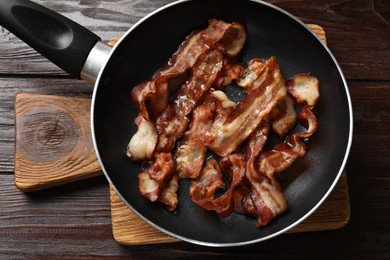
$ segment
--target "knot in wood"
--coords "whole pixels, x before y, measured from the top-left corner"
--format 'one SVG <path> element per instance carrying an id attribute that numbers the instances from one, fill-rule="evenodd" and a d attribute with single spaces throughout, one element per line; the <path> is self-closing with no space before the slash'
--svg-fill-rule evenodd
<path id="1" fill-rule="evenodd" d="M 71 152 L 77 144 L 79 137 L 79 127 L 70 115 L 58 109 L 50 107 L 41 107 L 33 109 L 19 118 L 18 119 L 18 128 L 17 135 L 19 148 L 24 157 L 32 161 L 43 162 L 57 160 Z"/>

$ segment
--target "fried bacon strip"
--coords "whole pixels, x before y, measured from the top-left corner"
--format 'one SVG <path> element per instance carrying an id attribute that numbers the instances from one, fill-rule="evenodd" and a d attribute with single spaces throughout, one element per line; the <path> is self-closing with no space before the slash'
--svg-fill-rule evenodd
<path id="1" fill-rule="evenodd" d="M 227 155 L 233 152 L 249 135 L 257 126 L 262 121 L 263 117 L 270 113 L 273 107 L 285 96 L 287 92 L 285 84 L 275 57 L 272 57 L 266 61 L 266 65 L 269 69 L 266 78 L 260 86 L 249 93 L 243 99 L 229 114 L 224 122 L 219 124 L 214 124 L 214 139 L 208 146 L 211 150 L 221 156 Z"/>
<path id="2" fill-rule="evenodd" d="M 169 161 L 168 167 L 163 168 L 162 162 L 167 163 L 167 156 L 171 151 L 176 141 L 188 127 L 188 117 L 203 95 L 203 93 L 209 89 L 222 68 L 224 58 L 223 53 L 229 56 L 234 56 L 240 51 L 246 39 L 246 32 L 243 26 L 237 23 L 229 24 L 212 18 L 209 22 L 209 27 L 202 31 L 191 34 L 182 45 L 166 66 L 156 72 L 151 80 L 142 83 L 133 90 L 132 99 L 139 111 L 139 121 L 150 123 L 155 120 L 155 128 L 158 134 L 157 146 L 154 141 L 147 145 L 138 139 L 148 135 L 148 131 L 154 133 L 153 129 L 150 129 L 149 124 L 138 124 L 138 126 L 149 126 L 141 128 L 132 138 L 129 145 L 127 154 L 134 158 L 139 159 L 151 158 L 150 153 L 150 146 L 154 146 L 154 158 L 149 162 L 150 166 L 147 171 L 149 179 L 142 175 L 143 184 L 155 187 L 153 181 L 158 182 L 158 189 L 153 190 L 153 196 L 163 194 L 168 181 L 173 179 L 174 169 Z M 187 69 L 191 69 L 189 78 L 179 91 L 173 102 L 168 105 L 168 80 L 184 73 Z M 174 209 L 170 202 L 166 203 L 165 199 L 161 199 L 169 208 Z M 142 194 L 150 194 L 150 189 L 139 188 L 147 191 Z M 200 153 L 200 159 L 204 158 L 205 151 Z M 134 150 L 141 151 L 138 155 Z"/>
<path id="3" fill-rule="evenodd" d="M 219 120 L 224 115 L 220 112 L 223 110 L 226 116 L 228 113 L 236 104 L 227 97 L 224 92 L 211 89 L 204 95 L 204 99 L 192 113 L 191 123 L 187 130 L 177 144 L 175 153 L 176 171 L 180 178 L 188 178 L 195 179 L 199 174 L 206 156 L 207 148 L 205 144 L 208 140 L 213 123 Z M 219 116 L 214 120 L 216 113 Z"/>
<path id="4" fill-rule="evenodd" d="M 190 125 L 188 129 L 179 141 L 175 152 L 176 172 L 180 179 L 187 178 L 196 179 L 202 168 L 206 155 L 207 149 L 203 141 L 204 136 L 212 126 L 212 120 L 215 109 L 215 98 L 210 94 L 208 94 L 203 102 L 193 111 Z"/>
<path id="5" fill-rule="evenodd" d="M 130 141 L 127 148 L 126 155 L 133 160 L 136 161 L 146 159 L 144 158 L 152 159 L 154 150 L 158 140 L 157 132 L 153 123 L 147 120 L 141 115 L 136 118 L 135 122 L 138 127 L 138 129 L 136 133 Z"/>
<path id="6" fill-rule="evenodd" d="M 277 181 L 272 177 L 271 179 L 258 172 L 255 162 L 258 155 L 262 150 L 268 139 L 268 135 L 270 127 L 270 123 L 269 120 L 263 120 L 253 133 L 249 136 L 245 146 L 246 167 L 245 184 L 250 191 L 245 196 L 243 193 L 242 204 L 242 208 L 248 213 L 256 217 L 257 219 L 256 225 L 260 226 L 268 224 L 276 215 L 280 214 L 286 210 L 288 203 Z"/>
<path id="7" fill-rule="evenodd" d="M 272 129 L 276 133 L 281 137 L 285 137 L 290 130 L 295 126 L 297 118 L 297 115 L 295 109 L 295 103 L 293 99 L 288 95 L 286 95 L 284 99 L 283 99 L 275 106 L 271 112 Z"/>
<path id="8" fill-rule="evenodd" d="M 178 203 L 178 199 L 177 192 L 179 187 L 178 183 L 179 179 L 178 175 L 173 175 L 167 186 L 163 189 L 158 199 L 161 202 L 165 204 L 167 209 L 171 211 L 175 211 L 177 207 Z"/>
<path id="9" fill-rule="evenodd" d="M 314 77 L 309 74 L 297 74 L 287 82 L 288 91 L 297 101 L 297 102 L 301 107 L 301 111 L 298 118 L 299 122 L 307 128 L 307 130 L 303 132 L 299 132 L 291 135 L 287 138 L 286 142 L 277 144 L 272 150 L 262 153 L 259 157 L 258 169 L 262 174 L 268 176 L 271 180 L 275 173 L 281 172 L 291 165 L 297 158 L 305 155 L 306 151 L 305 145 L 301 139 L 310 137 L 316 130 L 318 125 L 317 120 L 312 110 L 319 97 L 319 81 Z"/>
<path id="10" fill-rule="evenodd" d="M 168 210 L 175 211 L 177 207 L 178 203 L 178 198 L 177 194 L 178 188 L 178 175 L 173 175 L 167 186 L 161 190 L 160 186 L 158 182 L 150 178 L 148 172 L 142 172 L 138 175 L 139 183 L 139 188 L 141 195 L 148 199 L 148 200 L 152 202 L 159 201 L 165 204 Z"/>
<path id="11" fill-rule="evenodd" d="M 227 23 L 221 20 L 211 19 L 207 28 L 203 30 L 194 32 L 188 36 L 184 42 L 180 46 L 176 53 L 171 57 L 167 64 L 156 72 L 150 80 L 143 82 L 134 88 L 132 92 L 133 102 L 145 119 L 154 118 L 158 117 L 168 104 L 168 80 L 178 76 L 194 66 L 200 56 L 207 52 L 211 48 L 216 48 L 229 56 L 236 56 L 243 46 L 246 40 L 246 30 L 240 23 Z"/>
<path id="12" fill-rule="evenodd" d="M 288 207 L 288 203 L 286 198 L 282 191 L 277 188 L 267 177 L 261 175 L 261 179 L 256 181 L 250 180 L 251 186 L 250 196 L 254 209 L 252 212 L 257 218 L 256 226 L 260 227 L 261 226 L 266 225 L 274 218 L 279 214 L 283 213 Z"/>
<path id="13" fill-rule="evenodd" d="M 162 202 L 166 205 L 169 210 L 174 211 L 178 203 L 177 195 L 176 193 L 178 189 L 178 177 L 174 173 L 174 169 L 175 165 L 173 157 L 171 153 L 158 153 L 160 154 L 155 154 L 153 160 L 150 160 L 146 166 L 143 172 L 138 175 L 139 181 L 139 189 L 142 195 L 149 200 L 153 202 L 158 200 Z"/>
<path id="14" fill-rule="evenodd" d="M 211 19 L 207 28 L 203 30 L 191 33 L 181 45 L 178 50 L 171 58 L 166 65 L 157 71 L 150 80 L 144 81 L 132 89 L 132 99 L 134 104 L 143 118 L 148 121 L 155 122 L 167 107 L 169 98 L 169 83 L 171 79 L 179 77 L 194 66 L 198 59 L 211 49 L 215 48 L 230 56 L 234 56 L 240 51 L 244 44 L 246 39 L 246 30 L 241 24 L 237 23 L 230 24 L 220 20 Z M 149 150 L 150 144 L 148 148 L 138 146 L 143 143 L 139 138 L 149 134 L 143 128 L 138 135 L 132 137 L 130 144 L 138 144 L 137 149 Z M 127 154 L 131 155 L 136 150 L 129 145 Z M 165 145 L 161 143 L 159 151 L 168 150 L 169 145 L 165 149 L 160 148 Z M 145 156 L 144 158 L 140 157 L 136 157 L 138 161 L 149 157 Z M 163 140 L 165 141 L 172 142 L 172 140 Z M 187 126 L 183 123 L 182 127 Z M 216 68 L 220 67 L 216 64 Z"/>
<path id="15" fill-rule="evenodd" d="M 205 92 L 209 89 L 222 67 L 223 56 L 222 56 L 221 52 L 215 49 L 212 49 L 203 56 L 198 61 L 193 67 L 192 72 L 187 84 L 183 85 L 175 99 L 164 111 L 161 116 L 157 119 L 156 126 L 159 138 L 156 150 L 158 152 L 166 152 L 172 150 L 175 142 L 184 132 L 188 125 L 189 120 L 188 116 L 196 106 L 203 94 Z"/>
<path id="16" fill-rule="evenodd" d="M 193 202 L 207 210 L 215 211 L 220 217 L 226 217 L 230 215 L 234 208 L 233 192 L 236 187 L 240 184 L 245 173 L 245 160 L 243 155 L 239 154 L 232 154 L 221 159 L 220 166 L 218 164 L 214 159 L 210 159 L 203 168 L 198 178 L 194 180 L 190 188 L 190 195 Z M 221 169 L 222 169 L 231 181 L 229 188 L 220 196 L 216 197 L 216 193 L 218 189 L 225 189 L 226 186 L 223 180 L 223 175 Z"/>
<path id="17" fill-rule="evenodd" d="M 202 33 L 202 38 L 206 45 L 211 48 L 215 47 L 222 52 L 228 56 L 232 57 L 237 55 L 241 50 L 246 40 L 247 35 L 244 27 L 242 24 L 234 22 L 230 24 L 225 22 L 221 20 L 214 19 L 210 19 L 208 28 Z"/>

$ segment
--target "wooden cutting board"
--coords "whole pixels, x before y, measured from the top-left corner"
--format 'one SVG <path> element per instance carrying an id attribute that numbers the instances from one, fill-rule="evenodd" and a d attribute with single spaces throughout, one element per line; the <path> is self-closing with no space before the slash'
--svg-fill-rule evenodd
<path id="1" fill-rule="evenodd" d="M 15 103 L 15 124 L 16 128 L 15 151 L 15 184 L 22 191 L 29 192 L 52 187 L 102 174 L 92 143 L 90 128 L 90 99 L 73 98 L 27 93 L 21 93 L 16 96 Z M 120 198 L 110 185 L 110 197 L 113 235 L 118 243 L 128 245 L 174 242 L 178 240 L 155 229 L 135 214 Z M 350 211 L 348 189 L 345 172 L 344 172 L 335 188 L 323 204 L 306 220 L 293 228 L 290 232 L 302 232 L 339 229 L 349 222 Z M 326 43 L 325 33 L 322 28 L 316 25 L 308 25 L 322 40 Z M 116 38 L 109 43 L 115 44 Z"/>

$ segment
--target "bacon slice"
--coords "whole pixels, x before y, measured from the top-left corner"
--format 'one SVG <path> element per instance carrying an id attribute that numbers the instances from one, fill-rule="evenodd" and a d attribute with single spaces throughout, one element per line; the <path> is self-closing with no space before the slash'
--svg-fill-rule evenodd
<path id="1" fill-rule="evenodd" d="M 150 178 L 155 181 L 158 182 L 160 189 L 164 186 L 166 179 L 173 174 L 174 170 L 174 162 L 173 157 L 171 153 L 157 153 L 154 158 L 147 170 L 148 173 Z"/>
<path id="2" fill-rule="evenodd" d="M 152 159 L 154 150 L 157 143 L 158 138 L 156 130 L 153 123 L 147 120 L 140 114 L 136 119 L 136 123 L 138 127 L 136 134 L 132 137 L 127 147 L 126 155 L 134 161 L 147 159 Z"/>
<path id="3" fill-rule="evenodd" d="M 309 74 L 297 74 L 291 79 L 287 82 L 288 91 L 297 101 L 301 108 L 301 111 L 299 115 L 299 119 L 300 123 L 304 125 L 308 130 L 299 134 L 301 138 L 307 138 L 311 136 L 317 129 L 318 125 L 316 116 L 313 114 L 312 110 L 318 100 L 319 96 L 319 81 L 313 76 Z"/>
<path id="4" fill-rule="evenodd" d="M 207 28 L 203 30 L 191 33 L 181 45 L 177 51 L 170 59 L 167 64 L 156 72 L 150 80 L 141 83 L 132 90 L 132 94 L 133 102 L 145 119 L 150 119 L 157 118 L 168 104 L 168 80 L 172 78 L 177 77 L 194 66 L 198 59 L 211 48 L 216 48 L 228 55 L 233 56 L 237 55 L 243 46 L 246 40 L 246 31 L 242 24 L 236 23 L 229 24 L 221 20 L 211 19 Z"/>
<path id="5" fill-rule="evenodd" d="M 203 169 L 197 180 L 194 180 L 190 188 L 190 195 L 192 200 L 197 204 L 201 206 L 205 209 L 214 211 L 221 217 L 226 217 L 230 215 L 234 208 L 233 191 L 241 182 L 245 172 L 245 160 L 243 155 L 239 154 L 233 154 L 221 159 L 221 167 L 218 164 L 214 159 L 210 159 Z M 225 185 L 221 171 L 222 168 L 231 180 L 230 187 L 225 191 L 226 192 L 217 198 L 215 194 L 218 189 L 224 189 Z"/>
<path id="6" fill-rule="evenodd" d="M 156 149 L 157 152 L 166 152 L 172 149 L 176 140 L 183 134 L 188 125 L 189 120 L 188 116 L 198 103 L 204 92 L 208 90 L 222 68 L 223 57 L 220 51 L 212 49 L 203 55 L 194 66 L 190 77 L 187 84 L 182 87 L 175 99 L 164 111 L 158 119 L 156 123 L 159 139 Z"/>
<path id="7" fill-rule="evenodd" d="M 152 180 L 147 172 L 142 172 L 138 174 L 139 186 L 139 190 L 142 196 L 153 202 L 157 200 L 160 194 L 160 192 L 159 183 L 154 180 Z"/>
<path id="8" fill-rule="evenodd" d="M 148 200 L 152 202 L 159 201 L 165 204 L 168 210 L 175 211 L 177 207 L 178 203 L 178 198 L 177 194 L 178 188 L 178 176 L 174 175 L 167 185 L 162 191 L 158 182 L 154 180 L 149 177 L 149 173 L 145 172 L 141 172 L 138 176 L 139 182 L 139 188 L 141 195 L 148 199 Z"/>
<path id="9" fill-rule="evenodd" d="M 245 140 L 249 135 L 272 109 L 286 94 L 286 87 L 275 57 L 272 57 L 266 61 L 266 66 L 270 67 L 265 80 L 260 86 L 249 93 L 243 99 L 229 114 L 224 122 L 220 124 L 214 124 L 215 139 L 207 146 L 214 152 L 221 156 L 227 155 L 233 152 L 241 142 Z"/>
<path id="10" fill-rule="evenodd" d="M 178 201 L 176 193 L 178 189 L 178 177 L 174 173 L 174 161 L 171 153 L 160 153 L 155 155 L 154 159 L 149 161 L 147 166 L 145 170 L 138 175 L 139 181 L 139 188 L 142 195 L 149 200 L 153 202 L 158 200 L 166 204 L 169 210 L 175 210 L 177 205 Z"/>
<path id="11" fill-rule="evenodd" d="M 229 56 L 236 56 L 241 50 L 246 40 L 247 34 L 245 29 L 243 25 L 235 22 L 230 24 L 225 22 L 221 20 L 213 19 L 209 19 L 209 26 L 202 35 L 202 39 L 204 40 L 205 44 L 211 48 L 214 46 L 225 54 Z"/>
<path id="12" fill-rule="evenodd" d="M 281 172 L 291 165 L 297 158 L 303 156 L 306 152 L 306 148 L 304 143 L 300 140 L 300 136 L 298 134 L 294 134 L 288 137 L 287 142 L 283 142 L 276 145 L 272 150 L 264 152 L 259 156 L 258 161 L 258 169 L 259 173 L 268 177 L 276 186 L 275 176 L 274 178 L 275 173 Z"/>
<path id="13" fill-rule="evenodd" d="M 262 153 L 259 157 L 258 162 L 259 160 L 258 166 L 259 172 L 272 180 L 275 173 L 278 173 L 284 170 L 292 164 L 297 158 L 305 155 L 306 151 L 305 145 L 301 139 L 310 137 L 316 130 L 318 126 L 316 118 L 312 111 L 313 108 L 319 97 L 319 81 L 314 77 L 309 74 L 297 74 L 287 82 L 288 91 L 297 101 L 297 102 L 301 107 L 301 111 L 298 118 L 299 122 L 307 128 L 306 131 L 296 133 L 291 135 L 287 138 L 286 142 L 277 144 L 272 150 Z"/>
<path id="14" fill-rule="evenodd" d="M 196 179 L 202 168 L 206 155 L 207 149 L 203 141 L 204 136 L 212 126 L 213 121 L 212 120 L 215 107 L 215 98 L 210 94 L 208 94 L 204 102 L 193 111 L 191 123 L 188 129 L 178 143 L 175 154 L 176 172 L 180 178 L 187 178 Z"/>
<path id="15" fill-rule="evenodd" d="M 244 211 L 256 217 L 257 217 L 257 226 L 266 225 L 277 215 L 283 212 L 287 209 L 287 200 L 281 190 L 280 186 L 274 178 L 272 180 L 258 172 L 255 161 L 258 155 L 262 150 L 268 139 L 268 135 L 270 128 L 270 124 L 269 120 L 263 120 L 259 126 L 255 130 L 248 138 L 245 147 L 246 168 L 245 177 L 245 188 L 250 190 L 246 194 L 242 192 L 242 207 Z"/>
<path id="16" fill-rule="evenodd" d="M 254 213 L 257 218 L 256 226 L 260 227 L 267 224 L 278 215 L 284 212 L 288 208 L 288 203 L 286 198 L 282 191 L 275 187 L 269 179 L 265 176 L 261 176 L 261 180 L 257 181 L 250 180 L 251 186 L 250 198 L 251 198 L 254 209 L 254 212 L 252 208 L 252 213 Z"/>
<path id="17" fill-rule="evenodd" d="M 239 86 L 243 88 L 248 92 L 252 91 L 261 86 L 261 85 L 266 79 L 269 72 L 269 66 L 267 66 L 266 62 L 260 59 L 252 59 L 242 70 L 240 74 L 237 78 L 236 81 L 238 85 Z"/>
<path id="18" fill-rule="evenodd" d="M 181 45 L 178 50 L 170 59 L 167 64 L 156 72 L 150 80 L 141 83 L 132 89 L 132 96 L 133 102 L 141 114 L 147 119 L 154 121 L 157 119 L 168 104 L 169 95 L 168 86 L 168 81 L 185 73 L 190 68 L 193 66 L 200 56 L 208 50 L 207 46 L 204 43 L 201 36 L 203 32 L 200 31 L 191 33 Z"/>
<path id="19" fill-rule="evenodd" d="M 178 199 L 177 192 L 179 187 L 178 180 L 179 182 L 179 178 L 177 175 L 173 175 L 167 186 L 162 190 L 161 194 L 158 199 L 161 202 L 165 204 L 167 209 L 171 211 L 175 211 L 177 207 L 178 203 Z"/>
<path id="20" fill-rule="evenodd" d="M 285 137 L 290 130 L 295 126 L 297 118 L 297 115 L 295 109 L 295 103 L 293 99 L 288 95 L 286 95 L 284 99 L 283 99 L 275 106 L 271 112 L 272 129 L 281 137 Z"/>
<path id="21" fill-rule="evenodd" d="M 212 200 L 214 195 L 218 189 L 224 189 L 226 186 L 223 180 L 223 176 L 220 168 L 217 162 L 213 157 L 203 166 L 201 173 L 196 180 L 193 181 L 190 187 L 190 194 L 192 201 L 201 206 L 205 205 L 205 207 L 210 208 L 208 204 L 212 204 L 208 201 Z"/>
<path id="22" fill-rule="evenodd" d="M 319 83 L 318 79 L 308 73 L 304 74 L 297 74 L 291 79 L 287 82 L 288 91 L 297 101 L 298 105 L 305 105 L 310 107 L 309 111 L 314 107 L 319 97 Z"/>
<path id="23" fill-rule="evenodd" d="M 257 157 L 262 151 L 268 139 L 268 135 L 270 128 L 270 122 L 266 119 L 261 122 L 255 130 L 251 134 L 246 141 L 245 148 L 246 170 L 247 179 L 254 180 L 260 179 L 256 168 L 255 163 Z"/>

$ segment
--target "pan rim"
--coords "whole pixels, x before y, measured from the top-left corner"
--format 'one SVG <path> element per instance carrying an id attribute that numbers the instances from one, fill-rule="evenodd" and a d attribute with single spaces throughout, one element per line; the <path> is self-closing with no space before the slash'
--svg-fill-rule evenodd
<path id="1" fill-rule="evenodd" d="M 116 187 L 110 177 L 104 166 L 102 159 L 99 152 L 95 134 L 94 115 L 95 115 L 94 110 L 96 98 L 102 75 L 113 54 L 121 43 L 128 35 L 145 21 L 157 13 L 176 5 L 195 0 L 179 0 L 163 6 L 155 10 L 144 17 L 137 22 L 121 37 L 116 45 L 112 49 L 107 61 L 102 67 L 97 77 L 92 97 L 91 108 L 91 131 L 93 144 L 99 163 L 104 174 L 109 183 L 123 202 L 135 213 L 143 220 L 155 228 L 173 237 L 183 241 L 198 245 L 213 247 L 234 247 L 248 245 L 264 241 L 270 239 L 288 231 L 302 222 L 316 210 L 326 199 L 335 187 L 341 176 L 344 170 L 351 150 L 353 133 L 353 118 L 352 103 L 347 83 L 344 75 L 339 64 L 327 45 L 325 45 L 315 33 L 306 26 L 303 22 L 293 15 L 277 6 L 269 3 L 257 0 L 247 0 L 247 2 L 252 2 L 269 7 L 287 16 L 292 19 L 303 27 L 315 37 L 326 51 L 336 66 L 343 84 L 348 104 L 349 125 L 348 140 L 344 156 L 338 172 L 335 178 L 322 198 L 317 202 L 315 206 L 299 219 L 285 228 L 266 236 L 256 239 L 246 241 L 226 243 L 207 242 L 193 239 L 176 234 L 159 226 L 148 219 L 131 206 Z"/>

